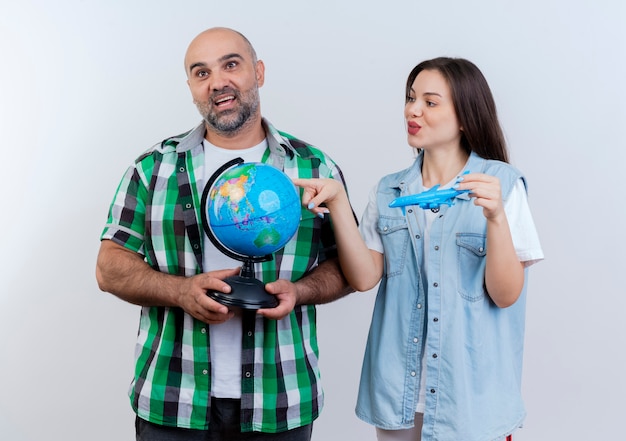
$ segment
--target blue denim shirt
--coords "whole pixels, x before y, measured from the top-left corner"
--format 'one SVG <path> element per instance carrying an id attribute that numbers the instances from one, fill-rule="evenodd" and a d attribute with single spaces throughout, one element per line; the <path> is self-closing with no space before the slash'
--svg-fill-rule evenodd
<path id="1" fill-rule="evenodd" d="M 520 390 L 525 316 L 525 288 L 517 302 L 508 308 L 498 308 L 487 295 L 484 285 L 486 246 L 486 222 L 482 210 L 465 195 L 458 197 L 453 207 L 443 206 L 431 225 L 428 258 L 424 263 L 423 216 L 418 207 L 389 208 L 388 204 L 397 197 L 422 192 L 421 154 L 410 168 L 383 178 L 378 185 L 377 198 L 379 217 L 377 229 L 383 241 L 385 267 L 376 300 L 364 359 L 356 411 L 358 418 L 383 429 L 399 429 L 413 427 L 423 359 L 426 364 L 426 396 L 422 440 L 451 440 L 478 441 L 499 440 L 520 426 L 525 416 Z M 522 174 L 506 163 L 483 159 L 472 153 L 465 169 L 499 177 L 504 200 Z M 427 270 L 428 281 L 421 270 L 422 263 Z"/>

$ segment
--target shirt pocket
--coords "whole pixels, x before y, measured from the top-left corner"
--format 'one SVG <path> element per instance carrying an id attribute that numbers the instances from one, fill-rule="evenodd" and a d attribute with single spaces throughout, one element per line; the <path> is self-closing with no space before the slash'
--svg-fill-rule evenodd
<path id="1" fill-rule="evenodd" d="M 380 234 L 383 245 L 385 262 L 385 276 L 388 278 L 401 274 L 404 268 L 409 246 L 409 235 L 407 223 L 405 217 L 392 217 L 380 216 L 377 226 L 377 232 Z"/>
<path id="2" fill-rule="evenodd" d="M 457 259 L 457 281 L 458 285 L 457 289 L 461 297 L 469 301 L 477 301 L 483 299 L 486 295 L 484 283 L 484 279 L 486 260 L 486 235 L 475 233 L 457 233 L 456 238 L 457 250 L 458 254 Z"/>

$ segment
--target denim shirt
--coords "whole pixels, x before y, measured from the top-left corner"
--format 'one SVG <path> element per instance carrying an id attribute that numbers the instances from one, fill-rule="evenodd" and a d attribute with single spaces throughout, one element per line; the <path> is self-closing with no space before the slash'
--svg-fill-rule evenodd
<path id="1" fill-rule="evenodd" d="M 411 167 L 383 178 L 376 189 L 379 214 L 377 229 L 383 241 L 385 265 L 376 300 L 363 363 L 356 413 L 362 420 L 384 429 L 399 429 L 413 427 L 423 360 L 426 364 L 426 395 L 422 440 L 449 440 L 478 441 L 499 440 L 520 426 L 525 416 L 521 395 L 521 375 L 525 314 L 526 286 L 515 304 L 507 308 L 498 308 L 485 292 L 484 279 L 486 260 L 486 222 L 482 207 L 475 206 L 466 194 L 458 197 L 452 207 L 443 205 L 431 226 L 428 259 L 424 263 L 424 217 L 419 207 L 389 208 L 388 204 L 397 197 L 422 192 L 423 188 L 421 172 L 422 154 Z M 466 169 L 499 177 L 505 201 L 521 174 L 510 165 L 471 154 Z M 429 279 L 421 272 L 422 262 Z"/>

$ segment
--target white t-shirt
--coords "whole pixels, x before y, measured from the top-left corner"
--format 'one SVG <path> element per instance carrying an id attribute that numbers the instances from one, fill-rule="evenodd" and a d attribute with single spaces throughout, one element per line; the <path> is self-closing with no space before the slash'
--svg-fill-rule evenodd
<path id="1" fill-rule="evenodd" d="M 519 179 L 513 188 L 508 199 L 504 203 L 504 208 L 511 232 L 513 242 L 518 258 L 525 266 L 529 266 L 539 261 L 544 257 L 529 206 L 523 181 Z M 376 186 L 370 192 L 367 206 L 359 226 L 360 233 L 369 249 L 384 254 L 382 240 L 376 229 L 378 218 L 378 210 L 376 200 Z M 437 215 L 430 210 L 423 210 L 426 226 L 424 230 L 424 252 L 427 253 L 430 234 L 430 228 Z M 425 388 L 426 372 L 425 365 L 423 361 L 419 395 L 416 412 L 423 413 L 425 409 Z M 441 188 L 449 188 L 456 182 L 456 178 Z M 428 256 L 424 255 L 425 261 Z"/>
<path id="2" fill-rule="evenodd" d="M 237 399 L 241 397 L 241 362 L 242 340 L 242 323 L 240 313 L 236 312 L 233 318 L 221 324 L 213 324 L 209 326 L 210 338 L 211 376 L 211 395 L 220 398 L 233 398 Z M 240 150 L 233 150 L 225 149 L 215 146 L 204 140 L 205 163 L 204 172 L 204 182 L 208 181 L 215 171 L 225 163 L 239 157 L 246 162 L 261 162 L 264 153 L 267 146 L 266 140 L 251 148 Z M 241 267 L 243 262 L 227 257 L 217 249 L 205 234 L 204 238 L 203 259 L 203 267 L 205 272 L 223 269 Z"/>

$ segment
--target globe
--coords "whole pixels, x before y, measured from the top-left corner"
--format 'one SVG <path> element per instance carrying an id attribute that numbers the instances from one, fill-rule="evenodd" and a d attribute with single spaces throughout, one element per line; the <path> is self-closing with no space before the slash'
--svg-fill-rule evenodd
<path id="1" fill-rule="evenodd" d="M 210 229 L 219 242 L 228 249 L 244 256 L 264 256 L 280 250 L 294 235 L 299 225 L 301 213 L 301 205 L 298 191 L 292 182 L 284 173 L 273 166 L 261 163 L 250 163 L 243 162 L 226 170 L 220 175 L 216 177 L 207 195 L 206 207 L 208 222 Z"/>

